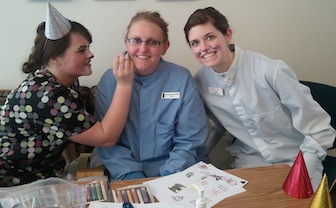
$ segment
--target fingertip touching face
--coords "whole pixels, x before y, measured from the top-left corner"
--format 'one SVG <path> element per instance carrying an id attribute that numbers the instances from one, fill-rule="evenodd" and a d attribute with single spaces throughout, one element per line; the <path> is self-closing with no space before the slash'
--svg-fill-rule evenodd
<path id="1" fill-rule="evenodd" d="M 129 27 L 127 36 L 125 42 L 127 49 L 129 57 L 134 63 L 135 67 L 135 72 L 140 75 L 143 76 L 151 74 L 156 71 L 159 65 L 162 55 L 164 55 L 169 47 L 169 41 L 164 40 L 163 32 L 159 26 L 155 24 L 145 20 L 140 20 L 135 22 Z"/>
<path id="2" fill-rule="evenodd" d="M 196 59 L 205 66 L 215 68 L 215 70 L 231 64 L 230 60 L 231 52 L 229 49 L 228 43 L 231 41 L 231 37 L 232 35 L 231 30 L 227 29 L 227 34 L 225 35 L 213 26 L 210 21 L 206 23 L 197 25 L 192 27 L 188 33 L 189 44 L 193 52 Z"/>

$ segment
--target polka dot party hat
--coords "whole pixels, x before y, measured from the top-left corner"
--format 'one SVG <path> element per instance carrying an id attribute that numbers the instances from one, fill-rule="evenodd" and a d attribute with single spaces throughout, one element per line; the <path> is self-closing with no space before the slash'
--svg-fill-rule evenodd
<path id="1" fill-rule="evenodd" d="M 50 40 L 55 40 L 59 39 L 63 37 L 70 32 L 71 28 L 71 24 L 68 19 L 64 18 L 60 12 L 58 11 L 48 2 L 46 19 L 45 32 L 45 36 Z"/>

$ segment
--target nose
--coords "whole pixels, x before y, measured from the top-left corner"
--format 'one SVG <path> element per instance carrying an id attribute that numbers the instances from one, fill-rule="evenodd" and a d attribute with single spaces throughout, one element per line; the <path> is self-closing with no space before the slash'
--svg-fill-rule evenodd
<path id="1" fill-rule="evenodd" d="M 90 51 L 92 50 L 87 51 L 89 52 L 88 55 L 88 57 L 92 59 L 93 57 L 94 59 L 94 54 Z"/>
<path id="2" fill-rule="evenodd" d="M 144 51 L 148 50 L 148 46 L 146 42 L 144 40 L 140 45 L 139 50 Z"/>
<path id="3" fill-rule="evenodd" d="M 204 42 L 201 42 L 200 45 L 200 50 L 201 52 L 205 52 L 209 50 L 210 48 L 210 46 Z"/>

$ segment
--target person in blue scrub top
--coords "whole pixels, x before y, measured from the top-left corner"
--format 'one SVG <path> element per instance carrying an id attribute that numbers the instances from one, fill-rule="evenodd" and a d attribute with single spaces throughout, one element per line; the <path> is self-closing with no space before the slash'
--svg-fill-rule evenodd
<path id="1" fill-rule="evenodd" d="M 316 189 L 321 181 L 323 168 L 322 164 L 328 148 L 332 147 L 335 137 L 335 131 L 330 124 L 331 118 L 313 98 L 308 87 L 300 83 L 290 66 L 280 60 L 273 60 L 259 53 L 243 50 L 231 43 L 232 37 L 232 31 L 225 16 L 212 7 L 196 10 L 189 18 L 184 26 L 185 37 L 197 60 L 205 66 L 194 75 L 206 107 L 218 120 L 221 124 L 235 139 L 233 143 L 227 147 L 227 151 L 236 158 L 232 168 L 242 168 L 280 164 L 293 164 L 300 150 L 302 151 L 310 178 L 314 189 Z"/>
<path id="2" fill-rule="evenodd" d="M 101 147 L 97 149 L 101 160 L 109 172 L 111 180 L 118 180 L 160 176 L 164 176 L 181 171 L 187 168 L 201 160 L 207 163 L 208 149 L 203 146 L 208 133 L 206 116 L 204 106 L 199 94 L 196 84 L 191 74 L 186 68 L 164 60 L 162 57 L 171 45 L 168 39 L 168 25 L 162 18 L 158 12 L 145 11 L 135 14 L 128 26 L 125 41 L 129 60 L 133 61 L 135 68 L 135 75 L 128 118 L 124 129 L 116 144 L 112 147 Z M 116 89 L 116 80 L 111 69 L 108 69 L 101 78 L 97 86 L 96 103 L 95 101 L 96 110 L 95 114 L 98 121 L 104 117 Z M 124 60 L 116 59 L 121 64 Z M 93 152 L 93 158 L 98 157 Z"/>

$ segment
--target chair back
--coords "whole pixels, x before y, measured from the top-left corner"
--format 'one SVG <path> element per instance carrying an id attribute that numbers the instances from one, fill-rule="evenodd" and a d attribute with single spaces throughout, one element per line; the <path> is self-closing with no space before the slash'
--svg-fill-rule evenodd
<path id="1" fill-rule="evenodd" d="M 335 130 L 336 128 L 336 87 L 320 83 L 313 82 L 309 81 L 304 81 L 300 80 L 301 83 L 309 87 L 311 91 L 311 93 L 315 101 L 317 101 L 321 106 L 331 117 L 331 125 Z M 332 148 L 336 148 L 336 142 L 335 140 Z"/>

